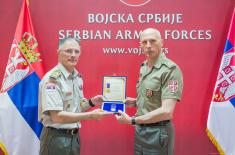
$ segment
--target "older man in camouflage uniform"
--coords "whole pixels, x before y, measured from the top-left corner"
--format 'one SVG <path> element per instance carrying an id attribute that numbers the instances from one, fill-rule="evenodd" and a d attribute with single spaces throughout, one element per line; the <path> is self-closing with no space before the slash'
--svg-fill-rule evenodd
<path id="1" fill-rule="evenodd" d="M 80 121 L 85 120 L 98 120 L 102 119 L 106 115 L 111 114 L 100 109 L 96 109 L 89 112 L 84 112 L 89 109 L 89 108 L 102 103 L 102 96 L 98 95 L 88 100 L 83 96 L 83 84 L 82 77 L 75 68 L 80 55 L 80 45 L 79 41 L 73 38 L 66 38 L 61 40 L 60 40 L 58 52 L 58 65 L 56 66 L 44 76 L 40 83 L 39 88 L 39 119 L 43 124 L 43 128 L 40 139 L 41 142 L 40 147 L 40 155 L 80 155 L 80 146 L 79 129 L 81 125 Z"/>

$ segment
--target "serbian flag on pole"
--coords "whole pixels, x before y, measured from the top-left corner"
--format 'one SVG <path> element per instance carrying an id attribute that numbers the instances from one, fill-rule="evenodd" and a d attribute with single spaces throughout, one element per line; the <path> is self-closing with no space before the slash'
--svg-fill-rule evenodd
<path id="1" fill-rule="evenodd" d="M 235 9 L 234 9 L 232 18 L 228 35 L 223 55 L 214 91 L 209 111 L 208 119 L 207 124 L 207 132 L 208 136 L 212 142 L 216 147 L 221 155 L 235 155 L 235 116 L 235 52 L 234 48 L 235 40 Z"/>
<path id="2" fill-rule="evenodd" d="M 42 68 L 40 54 L 37 48 L 38 47 L 38 43 L 36 39 L 32 24 L 27 1 L 23 0 L 23 3 L 18 21 L 14 38 L 12 43 L 4 77 L 2 84 L 0 95 L 0 148 L 3 153 L 7 155 L 35 155 L 39 154 L 39 149 L 40 143 L 39 138 L 42 128 L 42 124 L 38 123 L 38 85 L 40 80 L 43 75 L 43 70 Z"/>

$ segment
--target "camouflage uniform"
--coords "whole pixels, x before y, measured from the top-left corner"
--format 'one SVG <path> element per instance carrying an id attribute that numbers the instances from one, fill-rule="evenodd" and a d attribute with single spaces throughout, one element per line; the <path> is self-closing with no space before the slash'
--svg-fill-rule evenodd
<path id="1" fill-rule="evenodd" d="M 151 71 L 148 71 L 147 62 L 146 60 L 142 65 L 141 64 L 139 81 L 137 83 L 137 109 L 136 116 L 144 115 L 152 111 L 161 107 L 162 100 L 167 99 L 175 99 L 179 101 L 181 97 L 183 86 L 183 79 L 182 74 L 178 66 L 172 61 L 166 58 L 166 56 L 162 53 L 157 60 Z M 173 154 L 174 140 L 174 129 L 173 125 L 171 121 L 165 121 L 157 123 L 146 125 L 137 125 L 135 133 L 135 155 L 167 155 L 165 154 L 171 155 Z"/>

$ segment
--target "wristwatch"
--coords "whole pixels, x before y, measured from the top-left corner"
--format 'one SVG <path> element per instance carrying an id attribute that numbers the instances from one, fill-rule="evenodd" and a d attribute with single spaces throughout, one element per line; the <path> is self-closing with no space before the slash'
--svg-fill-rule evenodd
<path id="1" fill-rule="evenodd" d="M 91 107 L 94 107 L 96 105 L 92 103 L 91 99 L 89 99 L 88 102 Z"/>
<path id="2" fill-rule="evenodd" d="M 131 123 L 132 125 L 136 125 L 135 117 L 132 117 L 131 119 Z"/>

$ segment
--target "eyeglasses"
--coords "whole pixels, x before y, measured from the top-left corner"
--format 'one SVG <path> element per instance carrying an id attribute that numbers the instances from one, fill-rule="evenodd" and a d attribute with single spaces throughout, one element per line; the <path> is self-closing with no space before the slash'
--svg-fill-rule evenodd
<path id="1" fill-rule="evenodd" d="M 139 43 L 142 45 L 147 45 L 148 41 L 151 45 L 157 43 L 157 40 L 152 39 L 150 40 L 144 40 Z"/>
<path id="2" fill-rule="evenodd" d="M 76 49 L 65 49 L 67 50 L 60 50 L 63 51 L 67 54 L 70 55 L 72 55 L 74 52 L 76 56 L 77 55 L 80 53 L 80 50 Z"/>

